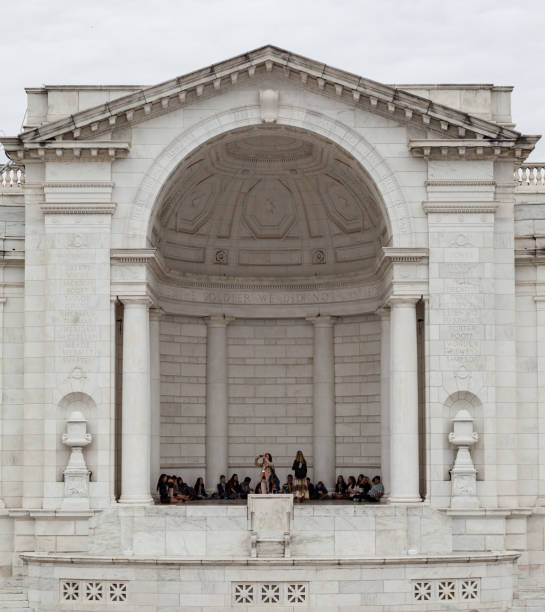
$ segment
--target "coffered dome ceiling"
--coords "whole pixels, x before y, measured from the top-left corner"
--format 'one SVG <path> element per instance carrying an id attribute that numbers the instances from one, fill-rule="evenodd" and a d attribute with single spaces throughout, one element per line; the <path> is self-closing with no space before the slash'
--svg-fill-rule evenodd
<path id="1" fill-rule="evenodd" d="M 310 133 L 292 128 L 260 126 L 238 130 L 212 140 L 195 151 L 174 171 L 161 194 L 151 239 L 171 268 L 188 273 L 236 276 L 296 277 L 373 271 L 378 247 L 389 240 L 387 226 L 372 182 L 355 160 L 336 146 Z"/>

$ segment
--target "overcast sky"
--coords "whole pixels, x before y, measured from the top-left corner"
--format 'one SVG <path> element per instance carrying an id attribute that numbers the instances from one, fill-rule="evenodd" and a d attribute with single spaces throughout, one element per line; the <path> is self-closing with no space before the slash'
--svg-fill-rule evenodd
<path id="1" fill-rule="evenodd" d="M 0 94 L 0 133 L 11 137 L 20 131 L 25 109 L 24 87 L 46 84 L 154 84 L 269 43 L 384 83 L 491 83 L 516 86 L 513 95 L 513 117 L 519 131 L 532 134 L 545 133 L 545 0 L 332 0 L 46 0 L 12 0 L 2 5 L 0 47 L 4 58 Z M 530 160 L 545 160 L 545 142 L 539 142 Z"/>

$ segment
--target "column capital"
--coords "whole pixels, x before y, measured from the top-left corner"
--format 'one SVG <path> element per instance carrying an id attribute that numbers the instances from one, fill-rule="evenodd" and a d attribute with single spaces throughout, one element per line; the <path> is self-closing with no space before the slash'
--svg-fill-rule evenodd
<path id="1" fill-rule="evenodd" d="M 225 327 L 231 322 L 235 320 L 235 317 L 223 315 L 211 315 L 204 318 L 205 323 L 210 327 Z"/>
<path id="2" fill-rule="evenodd" d="M 123 304 L 125 307 L 136 306 L 143 306 L 147 308 L 151 307 L 153 303 L 152 299 L 146 295 L 119 295 L 118 298 Z"/>
<path id="3" fill-rule="evenodd" d="M 388 298 L 386 303 L 390 308 L 394 306 L 414 306 L 423 297 L 420 295 L 393 295 Z"/>
<path id="4" fill-rule="evenodd" d="M 337 317 L 329 315 L 324 315 L 318 314 L 318 315 L 306 317 L 306 320 L 312 323 L 316 327 L 331 327 L 335 324 Z"/>

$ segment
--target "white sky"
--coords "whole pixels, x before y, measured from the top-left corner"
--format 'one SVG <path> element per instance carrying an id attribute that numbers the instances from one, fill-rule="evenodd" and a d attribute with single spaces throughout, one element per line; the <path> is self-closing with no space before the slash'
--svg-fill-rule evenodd
<path id="1" fill-rule="evenodd" d="M 3 64 L 0 98 L 0 135 L 13 136 L 20 131 L 25 108 L 24 87 L 46 84 L 154 84 L 269 43 L 384 83 L 491 83 L 516 86 L 513 95 L 513 116 L 519 131 L 532 134 L 545 134 L 545 0 L 333 0 L 18 0 L 2 1 L 0 47 Z M 530 160 L 545 160 L 545 142 L 539 142 Z"/>

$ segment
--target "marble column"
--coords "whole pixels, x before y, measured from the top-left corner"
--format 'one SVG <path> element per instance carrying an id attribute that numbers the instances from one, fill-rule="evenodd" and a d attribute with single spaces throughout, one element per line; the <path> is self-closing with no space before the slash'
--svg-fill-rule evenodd
<path id="1" fill-rule="evenodd" d="M 381 476 L 383 484 L 385 488 L 385 498 L 389 496 L 391 486 L 390 463 L 390 353 L 390 312 L 389 308 L 382 308 L 376 313 L 380 316 L 381 332 L 380 384 L 381 426 L 380 430 L 381 438 Z"/>
<path id="2" fill-rule="evenodd" d="M 110 299 L 110 412 L 109 435 L 110 439 L 109 448 L 110 475 L 109 492 L 110 503 L 115 503 L 116 477 L 116 387 L 116 361 L 117 357 L 116 350 L 116 314 L 117 296 L 111 296 Z"/>
<path id="3" fill-rule="evenodd" d="M 335 485 L 336 473 L 336 419 L 334 381 L 334 318 L 330 316 L 319 316 L 307 318 L 314 325 L 313 380 L 313 475 L 315 481 L 322 480 L 328 489 L 332 489 Z"/>
<path id="4" fill-rule="evenodd" d="M 206 319 L 207 329 L 206 384 L 206 429 L 205 433 L 206 465 L 205 484 L 208 490 L 214 490 L 221 474 L 227 475 L 228 463 L 228 398 L 227 357 L 227 324 L 234 319 L 223 316 L 212 316 Z"/>
<path id="5" fill-rule="evenodd" d="M 419 490 L 419 449 L 418 426 L 418 385 L 416 312 L 415 305 L 418 299 L 410 297 L 398 296 L 390 298 L 390 416 L 390 502 L 412 503 L 421 501 Z"/>
<path id="6" fill-rule="evenodd" d="M 151 411 L 151 451 L 150 474 L 150 489 L 153 493 L 160 473 L 160 364 L 160 318 L 162 314 L 162 310 L 158 308 L 150 308 L 150 381 L 151 387 L 150 391 Z"/>
<path id="7" fill-rule="evenodd" d="M 150 385 L 150 334 L 149 313 L 150 299 L 144 296 L 119 297 L 124 305 L 123 332 L 122 414 L 122 483 L 120 504 L 149 504 L 153 503 L 150 491 L 151 418 Z"/>

